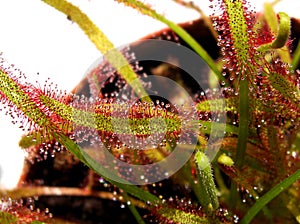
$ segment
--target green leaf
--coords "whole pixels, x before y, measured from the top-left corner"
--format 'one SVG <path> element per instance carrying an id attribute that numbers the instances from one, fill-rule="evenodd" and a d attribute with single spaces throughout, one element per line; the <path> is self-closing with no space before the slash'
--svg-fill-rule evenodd
<path id="1" fill-rule="evenodd" d="M 293 58 L 291 65 L 293 70 L 296 70 L 299 65 L 300 59 L 300 42 L 299 40 L 296 48 L 296 49 L 294 53 Z"/>
<path id="2" fill-rule="evenodd" d="M 121 183 L 117 181 L 114 181 L 119 179 L 121 180 L 115 172 L 104 168 L 97 162 L 86 152 L 70 139 L 62 134 L 58 133 L 56 133 L 54 134 L 57 140 L 63 145 L 74 155 L 81 161 L 91 169 L 111 183 L 115 185 L 121 189 L 147 203 L 151 202 L 149 203 L 157 204 L 161 203 L 160 199 L 154 195 L 134 185 L 130 185 L 130 183 L 126 184 Z M 114 177 L 114 180 L 113 180 L 107 177 Z M 124 180 L 121 181 L 124 182 Z"/>
<path id="3" fill-rule="evenodd" d="M 247 22 L 245 18 L 245 13 L 244 9 L 243 2 L 242 0 L 234 0 L 236 1 L 228 0 L 224 0 L 224 2 L 226 9 L 225 9 L 228 16 L 228 22 L 230 29 L 230 34 L 231 32 L 234 48 L 235 48 L 239 63 L 246 64 L 248 63 L 250 45 L 249 47 L 249 43 L 248 28 Z"/>
<path id="4" fill-rule="evenodd" d="M 26 116 L 31 121 L 42 127 L 45 126 L 50 126 L 50 123 L 48 118 L 47 117 L 26 93 L 24 92 L 25 88 L 25 86 L 23 90 L 22 85 L 21 85 L 7 74 L 4 71 L 0 70 L 0 92 L 4 95 L 0 97 L 4 97 L 8 100 Z"/>
<path id="5" fill-rule="evenodd" d="M 131 203 L 129 198 L 126 192 L 124 192 L 123 195 L 125 201 L 128 207 L 138 223 L 139 224 L 145 224 L 145 223 L 142 218 L 141 216 L 134 205 Z"/>
<path id="6" fill-rule="evenodd" d="M 1 211 L 0 212 L 0 223 L 7 224 L 12 224 L 17 223 L 18 219 L 17 217 L 7 212 Z"/>
<path id="7" fill-rule="evenodd" d="M 291 83 L 281 74 L 275 73 L 271 73 L 273 74 L 268 75 L 268 79 L 269 79 L 272 86 L 275 89 L 281 93 L 283 97 L 290 100 L 299 110 L 300 108 L 300 92 L 298 88 Z"/>
<path id="8" fill-rule="evenodd" d="M 262 45 L 258 48 L 258 51 L 264 51 L 272 49 L 278 49 L 284 47 L 289 38 L 290 32 L 290 28 L 291 24 L 289 16 L 285 13 L 283 12 L 279 12 L 280 20 L 279 28 L 277 36 L 275 40 L 271 43 L 266 44 Z"/>
<path id="9" fill-rule="evenodd" d="M 88 16 L 81 11 L 78 7 L 64 0 L 42 0 L 46 3 L 65 14 L 65 15 L 69 17 L 81 28 L 91 41 L 97 48 L 107 59 L 112 66 L 117 69 L 117 70 L 126 81 L 130 85 L 139 97 L 146 101 L 151 102 L 151 100 L 141 84 L 141 82 L 137 81 L 138 77 L 121 52 L 119 52 L 109 40 L 103 32 L 90 20 Z"/>
<path id="10" fill-rule="evenodd" d="M 293 174 L 274 187 L 264 195 L 250 208 L 246 214 L 242 219 L 240 223 L 243 224 L 247 224 L 251 222 L 252 220 L 261 209 L 273 199 L 279 195 L 279 194 L 285 190 L 290 186 L 296 181 L 300 179 L 300 169 Z"/>
<path id="11" fill-rule="evenodd" d="M 210 222 L 205 217 L 201 217 L 196 215 L 192 213 L 187 212 L 177 209 L 167 207 L 163 207 L 158 210 L 158 214 L 165 218 L 173 223 L 188 224 L 207 224 Z"/>
<path id="12" fill-rule="evenodd" d="M 262 17 L 264 17 L 267 23 L 270 28 L 272 33 L 277 34 L 279 29 L 277 14 L 274 9 L 274 4 L 267 2 L 265 3 L 264 4 L 264 12 L 262 15 Z M 283 46 L 282 48 L 276 50 L 281 59 L 285 62 L 290 64 L 291 62 L 291 57 L 290 52 L 287 46 Z M 260 23 L 263 24 L 263 23 L 264 22 Z"/>
<path id="13" fill-rule="evenodd" d="M 265 3 L 264 4 L 264 12 L 263 16 L 265 17 L 267 23 L 271 30 L 271 32 L 276 33 L 278 32 L 278 29 L 277 16 L 271 3 L 267 2 Z"/>
<path id="14" fill-rule="evenodd" d="M 166 130 L 162 130 L 160 125 L 149 127 L 149 121 L 155 117 L 145 118 L 130 118 L 114 117 L 111 115 L 113 111 L 121 111 L 128 110 L 128 106 L 124 106 L 116 104 L 105 104 L 97 105 L 107 109 L 104 114 L 98 114 L 95 112 L 78 109 L 63 103 L 57 100 L 47 96 L 41 95 L 39 100 L 52 112 L 64 120 L 64 124 L 68 122 L 77 126 L 92 128 L 98 131 L 103 131 L 107 133 L 112 133 L 138 135 L 145 135 L 153 133 L 171 133 L 180 130 L 182 123 L 181 119 L 179 116 L 168 111 L 161 110 L 157 113 L 157 108 L 152 107 L 150 104 L 145 103 L 140 108 L 136 108 L 136 110 L 140 110 L 141 113 L 145 113 L 154 114 L 158 119 L 163 119 L 166 125 Z M 21 139 L 19 143 L 20 147 L 25 148 L 36 145 L 40 145 L 44 141 L 51 141 L 52 134 L 48 133 L 43 135 L 44 137 L 41 136 L 42 128 L 36 132 L 28 134 Z M 199 131 L 204 134 L 210 134 L 212 125 L 216 129 L 224 130 L 224 125 L 217 122 L 195 120 L 189 121 L 193 123 L 201 124 L 200 130 L 194 130 Z M 197 110 L 206 112 L 218 110 L 220 102 L 217 100 L 212 100 L 210 101 L 205 101 L 200 103 L 195 106 Z M 227 124 L 225 129 L 227 133 L 238 134 L 238 128 L 232 125 Z M 64 134 L 72 132 L 72 125 L 63 125 L 60 129 Z M 234 106 L 230 106 L 230 102 L 234 102 L 232 98 L 227 106 L 234 108 Z M 128 127 L 128 122 L 130 125 L 130 129 L 126 128 Z M 114 126 L 112 124 L 120 124 Z M 124 123 L 126 125 L 119 125 Z M 96 107 L 93 109 L 96 111 Z M 58 124 L 56 126 L 62 126 Z"/>
<path id="15" fill-rule="evenodd" d="M 249 90 L 248 81 L 249 80 L 245 79 L 240 81 L 240 89 L 239 110 L 239 130 L 237 147 L 236 156 L 236 166 L 238 167 L 242 167 L 244 163 L 245 154 L 249 131 L 249 121 L 250 123 L 249 117 L 250 113 L 249 112 Z"/>
<path id="16" fill-rule="evenodd" d="M 221 81 L 228 82 L 224 78 L 221 73 L 218 69 L 216 64 L 214 61 L 199 43 L 188 33 L 181 27 L 175 23 L 167 19 L 163 16 L 159 14 L 154 10 L 150 8 L 142 2 L 141 1 L 131 0 L 116 0 L 119 2 L 136 9 L 140 12 L 153 18 L 167 25 L 171 29 L 188 44 L 208 65 L 218 78 Z"/>

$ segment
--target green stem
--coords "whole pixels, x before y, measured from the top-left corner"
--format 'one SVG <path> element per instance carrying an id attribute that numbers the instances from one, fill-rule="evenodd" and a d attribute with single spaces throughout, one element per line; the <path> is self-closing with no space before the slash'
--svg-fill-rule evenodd
<path id="1" fill-rule="evenodd" d="M 196 197 L 201 205 L 205 204 L 204 200 L 203 202 L 203 197 L 200 190 L 199 190 L 200 188 L 198 183 L 196 184 L 194 179 L 192 177 L 190 172 L 191 168 L 190 164 L 187 164 L 183 169 L 184 174 L 188 181 L 192 189 L 196 196 Z"/>
<path id="2" fill-rule="evenodd" d="M 248 81 L 245 77 L 245 79 L 240 81 L 240 88 L 239 93 L 240 97 L 239 102 L 239 123 L 238 140 L 236 154 L 236 161 L 235 163 L 238 168 L 242 167 L 244 163 L 245 155 L 247 142 L 249 129 L 249 90 Z"/>
<path id="3" fill-rule="evenodd" d="M 248 81 L 245 77 L 245 79 L 240 81 L 240 88 L 239 93 L 240 97 L 239 102 L 239 122 L 238 141 L 236 150 L 236 154 L 235 163 L 237 168 L 241 168 L 243 166 L 245 158 L 247 143 L 249 128 L 249 92 Z M 229 198 L 231 208 L 234 208 L 238 197 L 237 187 L 236 183 L 232 182 L 231 184 L 230 191 L 230 200 Z"/>
<path id="4" fill-rule="evenodd" d="M 237 201 L 239 200 L 237 188 L 237 185 L 234 180 L 231 179 L 230 189 L 229 202 L 229 207 L 232 209 L 234 209 L 236 206 Z"/>
<path id="5" fill-rule="evenodd" d="M 214 166 L 214 169 L 215 179 L 219 189 L 222 196 L 228 196 L 229 194 L 229 190 L 226 185 L 222 176 L 220 170 L 218 166 Z"/>
<path id="6" fill-rule="evenodd" d="M 300 60 L 300 41 L 299 41 L 296 49 L 294 53 L 293 58 L 291 65 L 293 70 L 296 70 L 299 64 Z"/>
<path id="7" fill-rule="evenodd" d="M 240 223 L 243 224 L 247 224 L 251 222 L 251 221 L 261 209 L 273 199 L 286 189 L 296 181 L 300 179 L 300 169 L 298 169 L 295 173 L 290 176 L 274 187 L 264 195 L 250 208 L 246 214 L 242 219 Z"/>
<path id="8" fill-rule="evenodd" d="M 134 205 L 131 202 L 129 198 L 129 197 L 126 192 L 123 192 L 123 196 L 125 201 L 128 206 L 128 207 L 138 223 L 139 224 L 145 224 L 145 223 L 142 218 L 141 216 Z"/>
<path id="9" fill-rule="evenodd" d="M 276 183 L 281 180 L 284 176 L 286 172 L 286 169 L 283 161 L 285 160 L 285 153 L 282 152 L 280 146 L 279 148 L 278 133 L 275 127 L 270 125 L 266 128 L 268 128 L 267 132 L 268 140 L 270 148 L 270 153 L 274 162 L 276 172 L 276 176 L 274 180 L 273 178 L 273 183 Z"/>

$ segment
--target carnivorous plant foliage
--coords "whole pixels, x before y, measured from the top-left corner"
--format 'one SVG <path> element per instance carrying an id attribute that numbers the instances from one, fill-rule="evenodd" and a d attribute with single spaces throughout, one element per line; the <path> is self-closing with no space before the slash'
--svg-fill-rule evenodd
<path id="1" fill-rule="evenodd" d="M 254 223 L 300 223 L 300 176 L 299 172 L 300 166 L 300 101 L 298 59 L 293 59 L 293 54 L 299 55 L 300 50 L 293 48 L 299 40 L 290 38 L 291 21 L 287 14 L 282 12 L 276 14 L 270 4 L 266 4 L 263 13 L 257 13 L 251 8 L 250 1 L 242 0 L 210 0 L 215 12 L 211 17 L 213 26 L 218 33 L 217 43 L 220 49 L 219 60 L 214 61 L 200 44 L 182 27 L 169 20 L 141 1 L 135 0 L 116 0 L 121 3 L 168 25 L 176 43 L 187 45 L 201 57 L 209 67 L 212 75 L 217 76 L 224 96 L 227 121 L 224 138 L 212 143 L 220 148 L 214 160 L 210 161 L 206 151 L 212 127 L 220 125 L 212 118 L 212 114 L 219 114 L 218 107 L 222 100 L 207 97 L 209 91 L 192 89 L 195 109 L 197 114 L 192 120 L 193 131 L 197 133 L 197 146 L 192 148 L 189 131 L 182 133 L 185 123 L 182 116 L 193 117 L 190 109 L 148 96 L 146 90 L 149 84 L 141 79 L 151 74 L 142 73 L 143 67 L 136 63 L 129 63 L 134 56 L 130 49 L 117 50 L 100 29 L 76 6 L 64 0 L 42 0 L 47 4 L 62 12 L 82 29 L 89 39 L 107 58 L 87 75 L 88 94 L 77 92 L 67 93 L 48 83 L 43 86 L 27 83 L 25 74 L 8 63 L 1 55 L 0 70 L 0 91 L 2 107 L 15 123 L 26 132 L 19 145 L 28 152 L 28 160 L 32 163 L 37 163 L 67 151 L 87 166 L 93 175 L 97 174 L 96 182 L 103 178 L 113 186 L 119 189 L 120 200 L 126 203 L 138 223 L 152 222 L 167 223 L 249 223 L 254 219 Z M 160 183 L 170 191 L 177 185 L 186 192 L 182 195 L 176 192 L 169 198 L 157 192 L 156 188 L 132 185 L 128 182 L 117 181 L 125 170 L 120 167 L 109 170 L 97 161 L 106 159 L 105 157 L 97 158 L 97 150 L 107 150 L 118 159 L 133 165 L 145 165 L 163 161 L 181 143 L 186 151 L 194 150 L 190 160 L 174 175 L 169 178 L 170 184 Z M 21 186 L 12 192 L 6 191 L 0 202 L 0 223 L 29 223 L 54 222 L 48 210 L 44 213 L 34 210 L 23 201 L 17 201 L 28 196 L 42 195 L 41 191 L 27 191 Z M 123 103 L 117 97 L 121 89 L 133 89 L 130 94 L 140 96 L 139 101 Z M 94 143 L 88 149 L 84 148 L 87 141 Z M 184 85 L 182 76 L 174 80 Z M 139 213 L 142 209 L 147 211 L 147 215 L 143 216 Z"/>

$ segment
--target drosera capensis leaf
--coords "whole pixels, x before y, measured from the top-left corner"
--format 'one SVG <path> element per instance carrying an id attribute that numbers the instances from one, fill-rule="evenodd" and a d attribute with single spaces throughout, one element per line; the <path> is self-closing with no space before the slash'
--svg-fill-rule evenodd
<path id="1" fill-rule="evenodd" d="M 15 117 L 21 115 L 32 127 L 28 129 L 30 133 L 20 141 L 21 147 L 30 147 L 54 140 L 63 145 L 93 171 L 105 178 L 115 187 L 120 188 L 126 202 L 127 194 L 131 195 L 151 212 L 166 222 L 181 223 L 227 223 L 224 219 L 218 220 L 218 214 L 228 212 L 223 207 L 232 207 L 228 214 L 234 219 L 232 212 L 238 211 L 237 215 L 249 211 L 242 220 L 242 224 L 251 222 L 258 212 L 264 211 L 264 219 L 278 220 L 277 207 L 271 213 L 266 205 L 282 191 L 289 189 L 284 207 L 292 218 L 299 218 L 299 211 L 290 207 L 297 205 L 299 180 L 300 176 L 299 170 L 270 190 L 280 180 L 299 168 L 298 141 L 295 136 L 299 130 L 299 79 L 289 66 L 285 64 L 277 49 L 286 39 L 286 35 L 278 35 L 275 41 L 262 45 L 261 50 L 254 40 L 255 34 L 252 14 L 248 9 L 247 0 L 220 0 L 223 4 L 223 15 L 227 20 L 219 21 L 215 20 L 214 24 L 220 22 L 222 31 L 230 35 L 220 36 L 219 41 L 225 55 L 234 60 L 224 65 L 223 69 L 230 75 L 233 91 L 226 92 L 229 88 L 224 88 L 226 95 L 226 110 L 233 125 L 228 124 L 226 128 L 227 136 L 212 145 L 221 148 L 212 162 L 207 158 L 205 150 L 213 124 L 218 130 L 218 123 L 210 120 L 209 115 L 218 112 L 218 100 L 204 100 L 194 106 L 198 114 L 209 114 L 205 119 L 190 119 L 191 124 L 195 124 L 199 135 L 195 155 L 184 168 L 184 176 L 182 184 L 189 193 L 193 190 L 200 203 L 195 202 L 196 205 L 189 210 L 182 204 L 177 206 L 173 199 L 168 201 L 155 189 L 155 195 L 141 187 L 117 181 L 120 173 L 114 169 L 107 169 L 95 160 L 89 149 L 85 150 L 73 140 L 73 136 L 68 134 L 78 127 L 93 129 L 102 133 L 142 136 L 150 135 L 154 131 L 159 134 L 167 132 L 166 136 L 179 132 L 182 124 L 180 115 L 161 108 L 159 114 L 156 107 L 148 107 L 146 102 L 141 106 L 135 106 L 129 109 L 129 117 L 114 116 L 116 111 L 125 109 L 112 99 L 109 103 L 81 101 L 83 102 L 65 101 L 65 95 L 55 97 L 46 90 L 42 90 L 9 74 L 3 68 L 0 74 L 0 94 L 3 104 L 9 108 L 8 112 Z M 163 156 L 173 149 L 167 142 L 154 152 L 152 161 L 163 160 Z M 162 129 L 156 126 L 154 130 L 149 127 L 151 117 L 165 122 L 166 127 Z M 222 171 L 227 177 L 219 174 L 214 179 L 210 164 L 219 165 L 218 171 Z M 139 223 L 145 223 L 134 207 L 129 204 L 129 208 Z M 148 7 L 139 9 L 159 20 L 165 18 L 159 17 Z M 111 123 L 124 124 L 125 119 L 130 125 L 129 129 L 122 125 L 116 130 Z M 56 1 L 44 0 L 68 8 L 70 3 Z M 239 197 L 249 197 L 251 203 L 257 202 L 253 207 Z M 194 204 L 194 201 L 182 199 L 174 195 L 176 200 Z M 77 10 L 67 14 L 74 22 Z M 133 5 L 144 6 L 141 2 L 127 0 Z M 186 142 L 182 149 L 192 151 L 190 145 Z M 230 193 L 225 183 L 233 183 Z M 124 153 L 125 149 L 116 147 L 112 149 Z M 268 128 L 266 140 L 261 132 Z M 274 170 L 279 177 L 272 178 Z M 216 178 L 219 192 L 213 182 Z M 276 168 L 273 161 L 279 158 Z M 262 192 L 269 192 L 260 198 Z M 81 23 L 80 18 L 80 11 L 77 23 Z M 231 45 L 231 50 L 224 45 Z M 282 49 L 286 48 L 286 40 Z M 290 141 L 290 135 L 295 142 Z M 233 206 L 237 203 L 243 206 Z M 199 204 L 205 207 L 199 209 Z M 230 199 L 237 202 L 230 203 Z M 37 220 L 30 223 L 39 223 Z"/>
<path id="2" fill-rule="evenodd" d="M 251 74 L 256 73 L 257 69 L 255 66 L 256 62 L 255 50 L 252 45 L 254 42 L 253 33 L 247 31 L 251 31 L 254 24 L 251 20 L 251 16 L 249 12 L 244 9 L 245 1 L 239 0 L 233 1 L 229 0 L 225 0 L 220 3 L 220 8 L 222 9 L 223 13 L 217 21 L 217 28 L 222 31 L 222 24 L 225 28 L 225 33 L 224 35 L 228 37 L 230 41 L 223 41 L 222 43 L 224 56 L 227 58 L 227 67 L 232 71 L 231 78 L 235 79 L 238 86 L 234 88 L 238 91 L 239 99 L 239 107 L 238 111 L 239 115 L 239 128 L 238 139 L 235 162 L 236 166 L 241 168 L 243 166 L 248 138 L 250 117 L 249 83 L 255 78 Z M 236 184 L 232 181 L 230 195 L 231 207 L 234 207 L 237 197 Z"/>
<path id="3" fill-rule="evenodd" d="M 249 42 L 248 25 L 247 21 L 245 17 L 245 13 L 243 3 L 244 2 L 240 0 L 234 1 L 228 0 L 224 0 L 223 2 L 225 8 L 226 16 L 228 21 L 229 31 L 231 33 L 232 37 L 233 45 L 236 50 L 236 56 L 238 60 L 241 64 L 239 69 L 243 72 L 244 67 L 248 61 L 249 57 L 249 47 L 250 49 Z M 242 75 L 244 74 L 239 74 Z"/>
<path id="4" fill-rule="evenodd" d="M 1 211 L 0 212 L 0 219 L 1 223 L 16 223 L 18 219 L 17 218 L 17 217 L 7 212 Z"/>
<path id="5" fill-rule="evenodd" d="M 147 5 L 140 1 L 136 0 L 117 0 L 118 2 L 123 3 L 127 6 L 131 7 L 137 10 L 143 14 L 144 14 L 164 23 L 189 45 L 207 64 L 214 73 L 218 78 L 219 80 L 224 82 L 224 86 L 227 82 L 227 80 L 225 80 L 213 59 L 210 56 L 198 42 L 188 33 L 181 27 L 175 23 L 169 20 L 162 15 L 157 13 L 156 11 L 148 7 Z"/>
<path id="6" fill-rule="evenodd" d="M 1 98 L 3 105 L 10 105 L 12 111 L 18 115 L 19 121 L 27 125 L 29 130 L 34 130 L 40 127 L 43 127 L 44 134 L 46 134 L 47 138 L 52 139 L 53 137 L 47 129 L 53 129 L 60 130 L 60 128 L 52 123 L 47 115 L 43 106 L 35 97 L 38 95 L 43 94 L 42 90 L 37 89 L 31 85 L 27 85 L 15 80 L 13 76 L 8 75 L 9 71 L 7 71 L 2 66 L 0 69 L 0 92 L 2 96 Z M 34 93 L 30 97 L 30 92 Z"/>
<path id="7" fill-rule="evenodd" d="M 65 147 L 87 165 L 100 175 L 107 176 L 105 172 L 108 172 L 91 158 L 87 153 L 82 150 L 71 140 L 58 131 L 56 125 L 43 113 L 39 109 L 35 104 L 32 104 L 32 100 L 22 91 L 21 87 L 16 84 L 4 71 L 0 71 L 0 90 L 3 95 L 4 93 L 6 97 L 19 108 L 18 109 L 24 113 L 24 115 L 31 119 L 38 125 L 41 127 L 48 127 L 48 133 L 56 139 L 62 142 Z M 113 181 L 111 182 L 127 192 L 141 199 L 146 201 L 155 202 L 159 201 L 155 196 L 135 186 L 127 185 Z"/>
<path id="8" fill-rule="evenodd" d="M 264 13 L 260 16 L 263 17 L 265 19 L 267 24 L 271 31 L 271 33 L 273 33 L 277 34 L 280 27 L 279 28 L 277 13 L 276 13 L 272 4 L 268 2 L 267 2 L 265 3 L 264 4 Z M 280 49 L 277 48 L 277 52 L 280 57 L 283 61 L 287 63 L 291 63 L 291 56 L 287 46 L 284 46 Z M 285 19 L 286 20 L 281 20 L 280 22 L 288 23 L 289 22 Z M 288 30 L 284 31 L 281 28 L 281 32 L 289 32 Z"/>
<path id="9" fill-rule="evenodd" d="M 203 10 L 193 2 L 191 1 L 188 2 L 183 0 L 172 0 L 175 2 L 186 7 L 194 10 L 199 13 L 201 17 L 210 30 L 210 31 L 215 39 L 217 40 L 218 36 L 218 35 L 217 31 L 213 28 L 211 18 L 207 15 L 205 14 L 204 10 Z"/>
<path id="10" fill-rule="evenodd" d="M 41 126 L 43 125 L 47 126 L 49 124 L 46 116 L 37 106 L 28 95 L 24 93 L 24 89 L 26 91 L 25 87 L 21 88 L 23 87 L 15 80 L 6 73 L 4 72 L 4 68 L 1 68 L 0 73 L 0 91 L 2 95 L 2 100 L 7 100 L 12 103 L 15 107 L 19 108 L 24 114 L 25 116 L 29 117 L 32 121 Z"/>
<path id="11" fill-rule="evenodd" d="M 158 214 L 167 220 L 172 222 L 172 223 L 191 224 L 207 224 L 209 223 L 209 219 L 205 217 L 197 216 L 197 215 L 190 212 L 186 212 L 179 209 L 172 208 L 168 207 L 164 206 L 166 207 L 159 208 L 157 212 Z"/>
<path id="12" fill-rule="evenodd" d="M 42 96 L 41 101 L 66 121 L 72 122 L 73 124 L 90 128 L 96 128 L 98 131 L 115 132 L 119 134 L 147 135 L 160 130 L 151 130 L 149 126 L 150 119 L 157 117 L 163 118 L 166 123 L 167 132 L 178 131 L 180 130 L 181 122 L 178 116 L 162 108 L 155 107 L 151 104 L 145 102 L 144 104 L 130 107 L 127 105 L 122 105 L 115 103 L 110 104 L 104 103 L 100 103 L 97 105 L 91 105 L 91 108 L 87 108 L 87 110 L 82 109 L 78 109 L 60 102 L 51 98 Z M 132 111 L 125 117 L 119 116 L 128 111 Z M 131 125 L 131 130 L 127 130 L 126 121 Z M 134 118 L 134 113 L 139 114 L 138 118 Z M 122 123 L 123 121 L 124 125 L 115 125 L 113 124 Z M 157 126 L 153 126 L 152 129 L 156 127 Z M 144 127 L 141 129 L 138 127 Z"/>
<path id="13" fill-rule="evenodd" d="M 264 6 L 264 11 L 263 15 L 268 25 L 271 30 L 271 32 L 276 33 L 278 32 L 278 29 L 277 16 L 271 3 L 267 2 L 265 2 L 263 8 Z"/>
<path id="14" fill-rule="evenodd" d="M 268 79 L 270 80 L 270 83 L 274 89 L 275 89 L 281 93 L 283 97 L 290 100 L 299 110 L 300 108 L 300 91 L 298 87 L 293 85 L 291 82 L 290 82 L 281 74 L 275 72 L 268 75 Z"/>
<path id="15" fill-rule="evenodd" d="M 290 115 L 290 111 L 285 110 L 278 107 L 275 111 L 274 106 L 275 102 L 274 100 L 270 100 L 267 104 L 252 97 L 249 97 L 249 104 L 251 108 L 254 108 L 252 112 L 254 115 L 268 117 L 272 117 L 276 115 L 278 110 L 282 112 L 280 112 L 283 117 L 287 117 Z M 197 111 L 200 112 L 220 112 L 220 108 L 218 106 L 221 102 L 221 100 L 217 99 L 214 99 L 210 100 L 204 100 L 200 102 L 195 105 Z M 239 104 L 239 96 L 231 96 L 224 99 L 225 101 L 225 111 L 227 112 L 236 113 L 238 112 Z M 287 84 L 283 84 L 288 88 L 284 91 L 290 91 L 291 95 L 293 92 L 294 94 L 298 91 L 297 88 L 287 81 L 283 82 Z M 293 100 L 296 102 L 298 101 Z"/>
<path id="16" fill-rule="evenodd" d="M 112 66 L 117 69 L 120 74 L 133 89 L 139 97 L 146 101 L 151 102 L 151 100 L 141 84 L 138 80 L 138 76 L 134 71 L 120 51 L 116 49 L 103 32 L 90 20 L 88 16 L 84 13 L 76 6 L 64 0 L 44 0 L 42 1 L 51 6 L 65 14 L 72 19 L 73 22 L 77 23 L 91 41 L 96 47 L 107 59 Z"/>
<path id="17" fill-rule="evenodd" d="M 271 49 L 276 49 L 281 48 L 285 46 L 289 38 L 290 32 L 290 27 L 291 25 L 290 18 L 287 14 L 283 12 L 279 12 L 280 19 L 279 28 L 276 39 L 272 42 L 264 45 L 262 45 L 256 50 L 261 51 L 265 51 Z"/>
<path id="18" fill-rule="evenodd" d="M 145 102 L 141 104 L 137 104 L 130 107 L 126 105 L 120 105 L 116 103 L 97 102 L 97 104 L 92 104 L 88 106 L 88 103 L 84 104 L 84 108 L 76 108 L 63 102 L 62 100 L 52 98 L 42 94 L 39 99 L 42 104 L 49 111 L 56 115 L 53 120 L 51 116 L 48 119 L 55 123 L 58 116 L 64 123 L 69 123 L 70 125 L 61 126 L 59 121 L 56 125 L 64 134 L 71 133 L 74 127 L 79 126 L 86 128 L 92 128 L 98 131 L 109 134 L 122 134 L 140 136 L 146 136 L 155 133 L 167 134 L 167 136 L 177 135 L 182 129 L 182 119 L 180 115 L 168 111 L 167 108 L 157 107 Z M 22 148 L 27 148 L 34 145 L 38 145 L 42 143 L 41 141 L 49 141 L 53 139 L 49 138 L 41 138 L 41 132 L 44 130 L 42 129 L 37 132 L 33 132 L 26 135 L 22 138 L 19 144 Z M 200 129 L 194 131 L 205 134 L 210 134 L 212 124 L 217 130 L 218 127 L 222 128 L 223 126 L 217 122 L 197 120 L 190 120 L 189 123 L 194 127 L 195 124 L 200 125 Z M 165 123 L 165 129 L 160 126 L 153 125 L 150 127 L 149 125 L 152 119 L 162 119 Z M 237 133 L 237 127 L 227 124 L 226 127 L 226 132 Z M 210 112 L 210 106 L 199 107 L 196 105 L 196 109 L 203 112 Z M 124 117 L 116 116 L 113 115 L 125 113 L 127 111 L 130 113 Z M 210 103 L 213 105 L 218 103 L 218 100 L 214 103 Z M 188 123 L 186 123 L 187 128 L 189 128 Z M 128 124 L 130 125 L 130 129 L 128 129 Z M 215 105 L 213 108 L 219 106 Z"/>
<path id="19" fill-rule="evenodd" d="M 223 0 L 224 13 L 223 17 L 228 21 L 228 35 L 231 35 L 232 41 L 232 45 L 235 50 L 235 55 L 236 59 L 239 63 L 237 68 L 239 72 L 235 71 L 238 76 L 239 84 L 239 110 L 238 108 L 239 116 L 239 130 L 237 150 L 235 162 L 238 167 L 242 167 L 245 154 L 246 146 L 248 137 L 249 117 L 249 83 L 248 79 L 251 79 L 251 73 L 256 70 L 251 63 L 249 66 L 249 60 L 252 61 L 250 52 L 251 52 L 250 37 L 248 32 L 249 28 L 249 22 L 247 21 L 244 6 L 244 2 L 241 0 L 234 1 L 228 0 Z M 223 52 L 226 54 L 229 52 Z"/>
<path id="20" fill-rule="evenodd" d="M 106 180 L 115 185 L 121 189 L 147 203 L 157 204 L 161 204 L 161 200 L 157 197 L 149 192 L 142 189 L 137 186 L 128 184 L 126 184 L 113 180 L 109 179 L 108 177 L 114 176 L 115 179 L 120 179 L 115 173 L 108 170 L 103 167 L 97 162 L 86 152 L 82 149 L 68 137 L 64 135 L 59 133 L 55 133 L 55 136 L 58 141 L 62 144 L 74 155 L 82 162 L 86 165 L 91 169 L 101 176 L 105 177 Z M 121 181 L 124 182 L 124 180 Z"/>
<path id="21" fill-rule="evenodd" d="M 52 216 L 49 212 L 48 210 L 44 212 L 39 210 L 32 209 L 30 209 L 30 206 L 24 205 L 21 200 L 16 200 L 5 196 L 1 198 L 0 199 L 0 222 L 4 224 L 26 223 L 36 223 L 34 224 L 52 223 Z"/>

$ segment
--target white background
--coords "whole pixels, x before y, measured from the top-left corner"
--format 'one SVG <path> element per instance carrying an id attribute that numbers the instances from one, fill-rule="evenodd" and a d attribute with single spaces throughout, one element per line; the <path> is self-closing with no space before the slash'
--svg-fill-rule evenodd
<path id="1" fill-rule="evenodd" d="M 3 52 L 3 57 L 10 63 L 14 64 L 24 72 L 29 77 L 32 82 L 39 80 L 42 84 L 49 76 L 53 82 L 58 84 L 61 89 L 71 90 L 81 79 L 89 67 L 100 55 L 94 46 L 77 26 L 67 19 L 66 16 L 39 0 L 0 0 L 0 52 Z M 113 43 L 117 46 L 131 42 L 147 34 L 165 27 L 165 25 L 111 0 L 80 0 L 71 2 L 80 7 L 98 26 L 109 38 Z M 23 165 L 23 153 L 18 146 L 18 142 L 22 133 L 18 128 L 12 124 L 10 118 L 5 116 L 3 112 L 0 115 L 0 166 L 1 170 L 0 183 L 0 187 L 14 187 L 19 178 L 20 173 Z M 153 0 L 151 1 L 142 1 L 149 3 L 155 7 L 168 18 L 176 22 L 186 21 L 198 17 L 197 13 L 191 10 L 187 10 L 180 6 L 169 0 L 158 1 Z M 297 16 L 297 12 L 300 12 L 300 2 L 297 0 L 283 0 L 276 7 L 276 11 L 283 11 L 287 12 L 292 16 Z M 209 14 L 209 0 L 195 0 L 195 3 L 199 3 L 200 7 Z M 255 4 L 258 12 L 263 1 L 255 0 L 251 1 Z M 35 75 L 39 72 L 39 76 Z"/>

